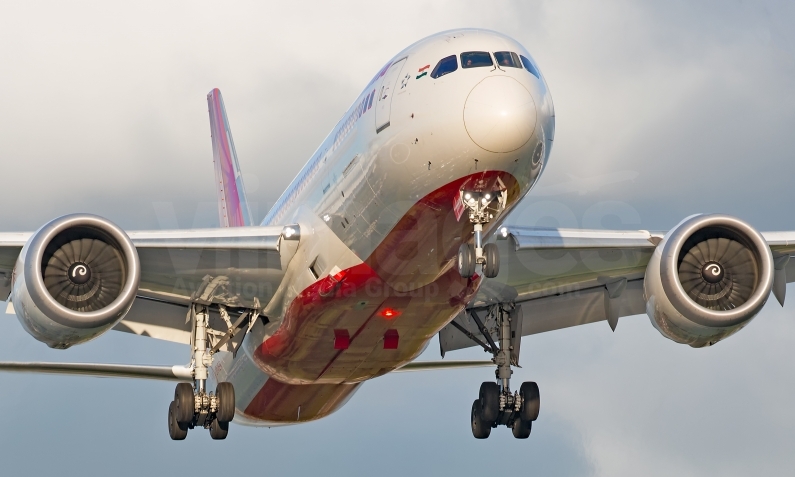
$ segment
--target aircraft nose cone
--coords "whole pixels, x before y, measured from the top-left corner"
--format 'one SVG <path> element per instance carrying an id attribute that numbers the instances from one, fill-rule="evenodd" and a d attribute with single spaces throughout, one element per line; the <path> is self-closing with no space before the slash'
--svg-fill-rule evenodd
<path id="1" fill-rule="evenodd" d="M 536 106 L 529 91 L 515 79 L 507 76 L 489 76 L 476 85 L 469 94 L 464 107 L 464 119 L 465 127 L 470 137 L 477 145 L 490 152 L 510 152 L 522 147 L 531 137 L 537 123 Z"/>

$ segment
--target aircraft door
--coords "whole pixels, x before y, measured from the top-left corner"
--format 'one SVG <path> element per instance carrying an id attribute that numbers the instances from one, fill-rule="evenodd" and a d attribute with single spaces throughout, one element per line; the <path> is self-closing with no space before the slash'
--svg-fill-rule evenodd
<path id="1" fill-rule="evenodd" d="M 377 133 L 389 126 L 390 122 L 391 105 L 394 90 L 402 68 L 405 63 L 406 58 L 402 58 L 390 66 L 381 83 L 376 103 L 375 120 L 375 125 Z"/>

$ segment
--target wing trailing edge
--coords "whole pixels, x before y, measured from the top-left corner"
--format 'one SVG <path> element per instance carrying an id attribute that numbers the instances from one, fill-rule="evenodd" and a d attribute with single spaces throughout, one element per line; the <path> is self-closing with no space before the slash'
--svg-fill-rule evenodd
<path id="1" fill-rule="evenodd" d="M 166 366 L 82 363 L 29 362 L 0 362 L 0 371 L 54 374 L 81 375 L 99 377 L 111 377 L 181 381 L 189 382 L 193 381 L 193 369 L 182 366 Z"/>

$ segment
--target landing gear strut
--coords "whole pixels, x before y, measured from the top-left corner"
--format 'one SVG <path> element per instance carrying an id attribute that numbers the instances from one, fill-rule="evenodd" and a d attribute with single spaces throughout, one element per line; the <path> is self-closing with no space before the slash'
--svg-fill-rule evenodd
<path id="1" fill-rule="evenodd" d="M 194 384 L 184 383 L 177 384 L 174 395 L 174 400 L 169 404 L 168 421 L 169 434 L 172 440 L 184 440 L 189 430 L 199 426 L 209 429 L 211 437 L 216 440 L 225 439 L 228 433 L 229 425 L 235 414 L 235 392 L 232 384 L 227 382 L 218 383 L 215 393 L 206 391 L 206 382 L 208 375 L 208 368 L 212 365 L 213 355 L 220 347 L 218 343 L 225 343 L 228 337 L 224 337 L 214 346 L 210 347 L 209 324 L 209 313 L 207 307 L 200 305 L 192 305 L 189 317 L 192 324 L 191 344 L 193 353 L 191 363 L 194 376 Z M 221 315 L 230 326 L 229 333 L 233 333 L 237 327 L 231 324 L 225 309 L 221 308 Z"/>
<path id="2" fill-rule="evenodd" d="M 490 222 L 494 217 L 504 210 L 507 200 L 507 194 L 505 190 L 489 192 L 461 191 L 459 195 L 460 207 L 469 211 L 469 221 L 474 224 L 474 244 L 462 243 L 459 249 L 457 259 L 459 272 L 462 277 L 469 278 L 475 274 L 476 265 L 480 264 L 484 275 L 489 278 L 493 278 L 498 275 L 500 266 L 499 253 L 495 243 L 483 244 L 483 225 Z"/>
<path id="3" fill-rule="evenodd" d="M 470 315 L 477 325 L 487 344 L 481 341 L 454 322 L 455 326 L 477 342 L 487 351 L 493 354 L 493 360 L 497 367 L 495 374 L 496 382 L 485 382 L 481 385 L 478 399 L 474 401 L 471 412 L 471 425 L 473 436 L 479 439 L 488 438 L 492 428 L 504 425 L 512 429 L 515 438 L 524 439 L 529 437 L 533 422 L 538 418 L 540 406 L 540 397 L 538 385 L 534 382 L 526 382 L 521 385 L 518 391 L 512 392 L 510 386 L 510 378 L 513 372 L 510 366 L 518 365 L 519 349 L 521 337 L 522 315 L 521 308 L 512 304 L 498 304 L 489 308 L 489 316 L 494 318 L 499 330 L 499 346 L 494 341 L 477 312 L 470 310 Z"/>

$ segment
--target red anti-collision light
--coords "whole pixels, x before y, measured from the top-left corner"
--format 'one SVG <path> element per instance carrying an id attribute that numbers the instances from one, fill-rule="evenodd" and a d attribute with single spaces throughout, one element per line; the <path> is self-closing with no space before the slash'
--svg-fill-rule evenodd
<path id="1" fill-rule="evenodd" d="M 381 316 L 387 319 L 391 319 L 396 317 L 400 315 L 401 313 L 400 311 L 392 308 L 388 308 L 381 309 L 380 314 Z"/>

